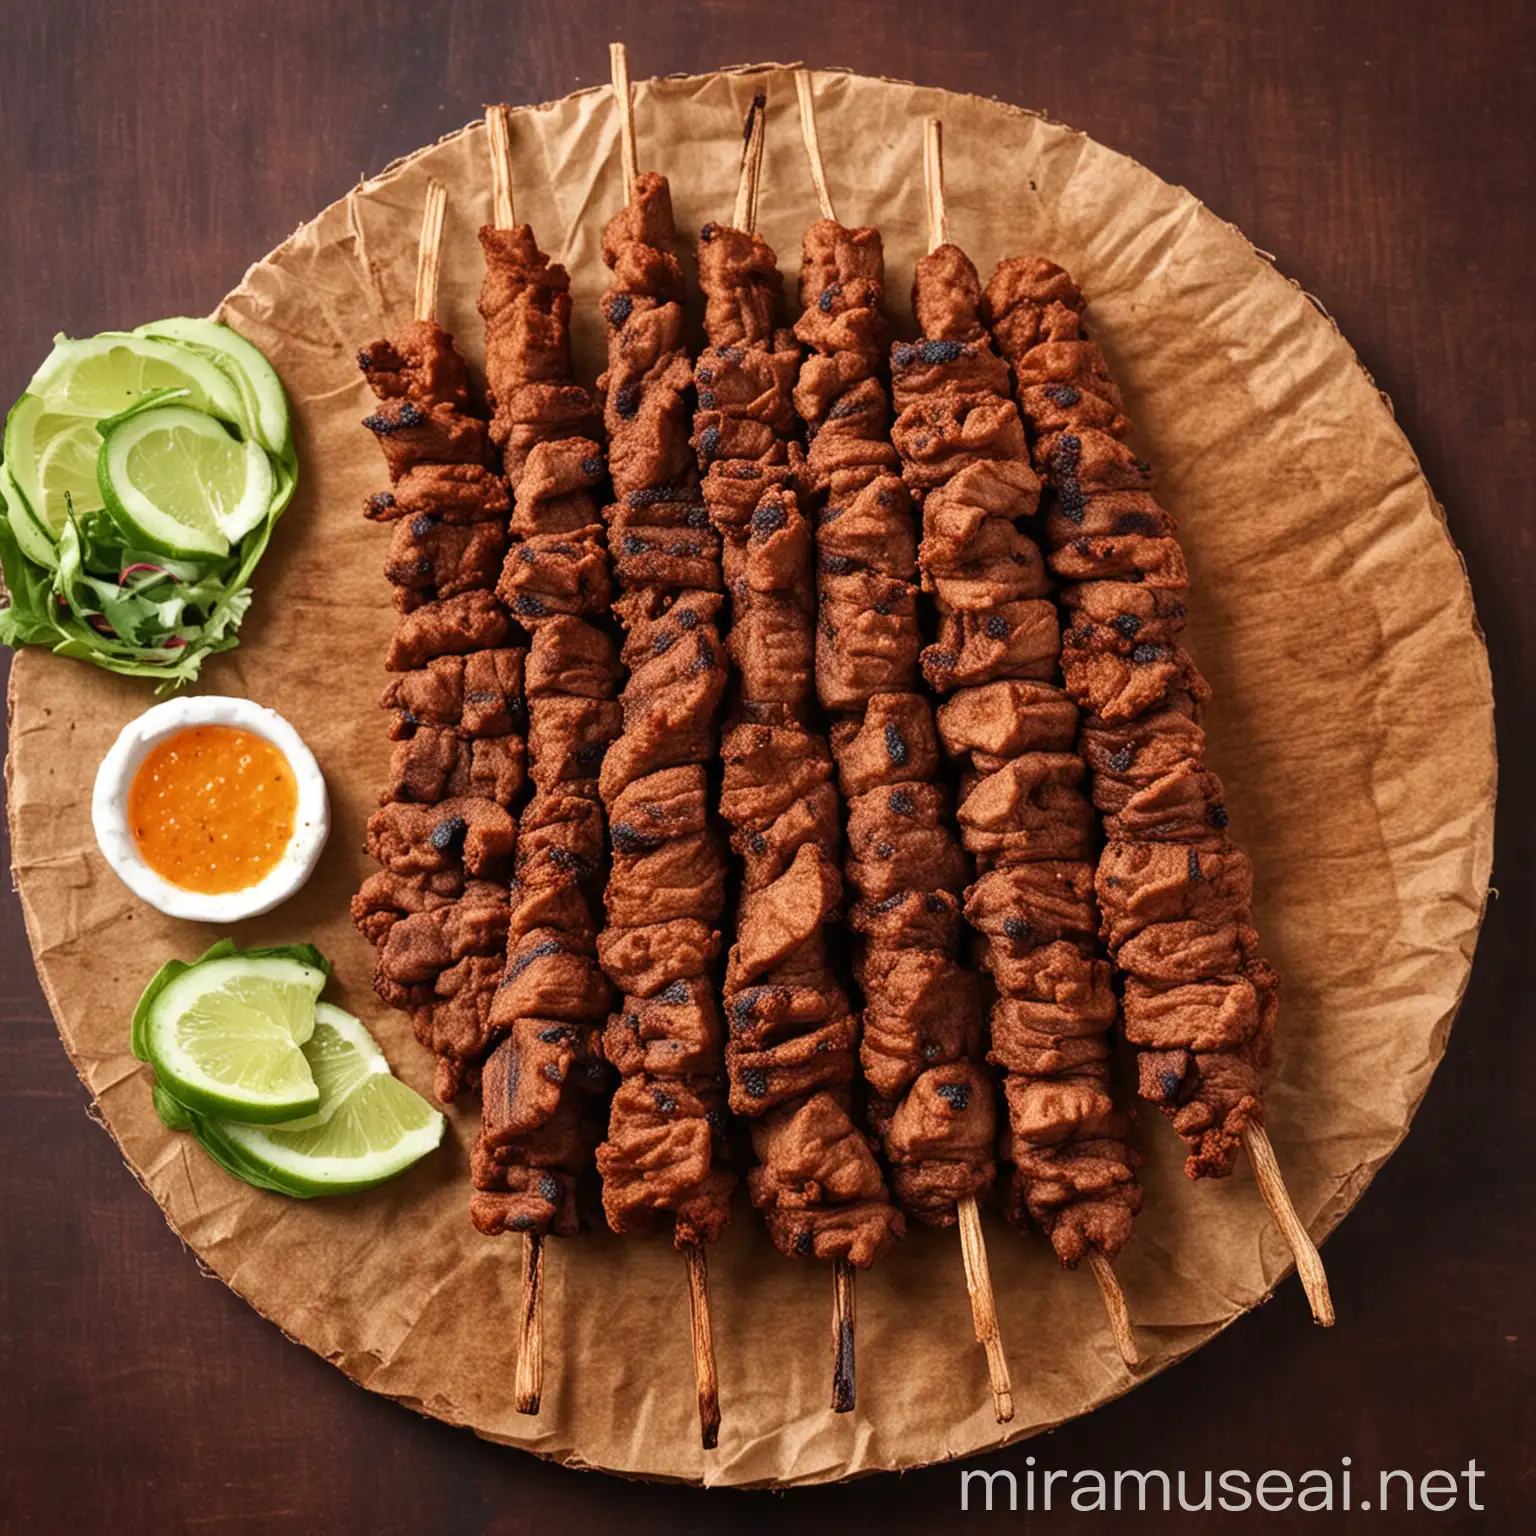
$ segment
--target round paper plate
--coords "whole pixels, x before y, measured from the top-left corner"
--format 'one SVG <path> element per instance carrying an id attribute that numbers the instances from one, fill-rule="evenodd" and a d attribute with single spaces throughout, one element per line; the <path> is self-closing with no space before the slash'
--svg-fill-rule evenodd
<path id="1" fill-rule="evenodd" d="M 1463 569 L 1411 449 L 1348 344 L 1305 295 L 1192 196 L 1078 133 L 997 103 L 841 74 L 815 75 L 821 141 L 840 217 L 882 227 L 897 311 L 924 243 L 921 119 L 944 117 L 950 231 L 986 275 L 1002 255 L 1038 250 L 1074 272 L 1184 541 L 1194 580 L 1190 645 L 1215 688 L 1208 758 L 1226 781 L 1235 834 L 1254 858 L 1258 926 L 1285 981 L 1268 1125 L 1301 1214 L 1319 1237 L 1340 1220 L 1405 1133 L 1441 1053 L 1466 980 L 1490 874 L 1495 766 L 1489 674 Z M 156 1119 L 127 1035 L 132 1001 L 163 958 L 199 953 L 207 932 L 147 909 L 110 873 L 91 839 L 91 782 L 121 725 L 152 703 L 146 687 L 29 651 L 13 668 L 9 807 L 17 877 L 39 970 L 66 1045 L 133 1169 L 202 1261 L 289 1334 L 374 1390 L 495 1439 L 576 1464 L 650 1477 L 737 1484 L 813 1482 L 975 1453 L 1084 1413 L 1135 1384 L 1117 1356 L 1092 1277 L 1058 1270 L 1043 1239 L 988 1218 L 987 1237 L 1018 1409 L 1011 1426 L 995 1424 L 954 1232 L 916 1231 L 858 1285 L 858 1412 L 829 1412 L 831 1272 L 778 1257 L 744 1199 L 710 1263 L 724 1424 L 716 1453 L 698 1448 L 683 1266 L 667 1241 L 592 1235 L 547 1247 L 545 1406 L 531 1419 L 513 1410 L 520 1244 L 477 1236 L 465 1215 L 473 1107 L 456 1110 L 446 1148 L 396 1182 L 365 1196 L 295 1204 L 234 1182 Z M 372 951 L 348 923 L 347 900 L 369 868 L 361 836 L 390 752 L 378 698 L 394 615 L 381 568 L 387 536 L 359 514 L 384 467 L 360 420 L 371 404 L 353 354 L 409 317 L 420 211 L 430 176 L 450 191 L 438 316 L 480 360 L 478 228 L 492 210 L 486 134 L 478 122 L 368 180 L 252 268 L 220 313 L 267 352 L 292 393 L 303 480 L 262 568 L 239 650 L 210 664 L 204 686 L 280 709 L 313 748 L 333 793 L 333 834 L 314 878 L 294 900 L 236 930 L 243 943 L 312 939 L 337 963 L 337 1001 L 363 1015 L 403 1078 L 429 1091 L 429 1056 L 370 992 Z M 1182 1147 L 1158 1114 L 1146 1114 L 1135 1137 L 1146 1158 L 1146 1207 L 1117 1266 L 1153 1370 L 1191 1351 L 1271 1292 L 1289 1262 L 1248 1171 L 1197 1186 L 1181 1177 Z M 760 221 L 792 283 L 802 232 L 816 216 L 788 72 L 764 69 L 639 84 L 635 99 L 641 163 L 668 173 L 685 244 L 704 221 L 731 217 L 745 107 L 766 88 L 771 109 Z M 601 226 L 623 200 L 616 117 L 606 90 L 514 114 L 517 213 L 573 271 L 579 372 L 590 383 L 600 366 Z"/>

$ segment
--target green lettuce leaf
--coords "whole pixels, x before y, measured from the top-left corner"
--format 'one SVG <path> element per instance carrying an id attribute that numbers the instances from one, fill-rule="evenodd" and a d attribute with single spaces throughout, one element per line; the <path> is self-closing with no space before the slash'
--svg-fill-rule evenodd
<path id="1" fill-rule="evenodd" d="M 0 565 L 9 602 L 0 612 L 0 643 L 14 647 L 51 644 L 58 634 L 52 616 L 52 573 L 30 561 L 22 552 L 11 529 L 7 516 L 0 516 Z"/>

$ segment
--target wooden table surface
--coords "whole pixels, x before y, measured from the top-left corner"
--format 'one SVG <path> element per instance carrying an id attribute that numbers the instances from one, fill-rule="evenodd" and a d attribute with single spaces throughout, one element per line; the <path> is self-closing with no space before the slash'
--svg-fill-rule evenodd
<path id="1" fill-rule="evenodd" d="M 1192 1359 L 1084 1421 L 976 1465 L 1185 1469 L 1338 1467 L 1460 1470 L 1476 1458 L 1487 1512 L 1433 1516 L 1441 1530 L 1531 1529 L 1536 1119 L 1511 1090 L 1536 1080 L 1532 996 L 1532 820 L 1528 800 L 1536 566 L 1532 439 L 1536 11 L 1520 0 L 1417 0 L 1074 4 L 706 0 L 694 6 L 230 0 L 217 4 L 5 0 L 0 6 L 0 180 L 11 205 L 1 233 L 0 398 L 13 399 L 59 329 L 76 334 L 210 308 L 259 256 L 366 173 L 478 115 L 485 100 L 542 101 L 606 77 L 606 41 L 625 38 L 636 77 L 786 56 L 986 94 L 1047 111 L 1190 188 L 1324 303 L 1396 407 L 1464 552 L 1492 656 L 1505 778 L 1493 902 L 1452 1046 L 1408 1140 L 1325 1250 L 1341 1323 L 1330 1335 L 1310 1327 L 1296 1282 Z M 959 1474 L 953 1467 L 782 1496 L 642 1486 L 557 1468 L 423 1419 L 358 1389 L 201 1274 L 95 1124 L 39 993 L 16 901 L 0 910 L 0 1530 L 451 1531 L 746 1531 L 779 1527 L 930 1530 L 959 1512 Z M 1066 1513 L 1041 1518 L 1042 1530 L 1188 1529 L 1189 1518 Z M 1262 1529 L 1313 1529 L 1328 1516 L 1266 1515 Z M 1252 1517 L 1206 1514 L 1201 1529 L 1249 1529 Z"/>

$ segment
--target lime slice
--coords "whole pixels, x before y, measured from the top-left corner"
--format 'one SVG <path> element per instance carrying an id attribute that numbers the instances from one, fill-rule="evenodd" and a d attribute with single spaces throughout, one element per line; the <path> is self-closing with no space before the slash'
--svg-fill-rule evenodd
<path id="1" fill-rule="evenodd" d="M 0 496 L 5 502 L 8 523 L 23 554 L 34 563 L 49 569 L 56 569 L 59 563 L 58 551 L 49 535 L 37 521 L 11 474 L 9 464 L 0 464 Z"/>
<path id="2" fill-rule="evenodd" d="M 227 325 L 203 318 L 177 317 L 138 326 L 134 335 L 172 340 L 214 363 L 231 378 L 239 390 L 254 434 L 272 454 L 282 456 L 288 449 L 292 438 L 287 398 L 278 375 L 262 351 Z"/>
<path id="3" fill-rule="evenodd" d="M 248 424 L 243 400 L 234 382 L 208 358 L 168 341 L 119 333 L 105 333 L 80 340 L 57 337 L 54 349 L 28 385 L 28 392 L 41 398 L 50 412 L 99 419 L 118 415 L 151 390 L 165 388 L 188 388 L 187 404 L 244 427 Z"/>
<path id="4" fill-rule="evenodd" d="M 159 1083 L 176 1101 L 197 1112 L 260 1122 L 279 1122 L 315 1113 L 321 1096 L 301 1048 L 315 1030 L 316 999 L 326 984 L 325 972 L 293 960 L 234 956 L 191 966 L 162 989 L 149 1010 L 143 1042 Z"/>
<path id="5" fill-rule="evenodd" d="M 109 429 L 98 460 L 98 481 L 107 509 L 125 530 L 148 547 L 186 558 L 222 555 L 267 516 L 275 485 L 271 461 L 256 441 L 237 442 L 216 420 L 185 405 L 154 408 L 130 416 Z"/>
<path id="6" fill-rule="evenodd" d="M 332 1005 L 320 1004 L 315 1011 L 315 1029 L 301 1049 L 321 1094 L 315 1113 L 286 1124 L 251 1124 L 222 1119 L 201 1122 L 198 1130 L 205 1145 L 232 1173 L 299 1197 L 356 1192 L 390 1179 L 436 1147 L 444 1134 L 446 1119 L 421 1096 L 392 1076 L 386 1059 L 359 1020 Z"/>
<path id="7" fill-rule="evenodd" d="M 56 542 L 72 509 L 76 515 L 100 509 L 104 503 L 97 481 L 97 461 L 102 441 L 95 423 L 91 419 L 49 412 L 42 397 L 24 393 L 7 416 L 4 444 L 4 458 L 35 522 Z"/>

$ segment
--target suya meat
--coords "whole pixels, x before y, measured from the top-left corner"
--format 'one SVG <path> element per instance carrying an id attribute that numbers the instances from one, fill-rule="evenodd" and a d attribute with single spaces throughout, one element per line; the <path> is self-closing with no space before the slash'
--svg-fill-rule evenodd
<path id="1" fill-rule="evenodd" d="M 1126 1241 L 1142 1198 L 1126 1115 L 1114 1100 L 1108 1050 L 1117 1008 L 1107 962 L 1097 953 L 1092 874 L 1097 832 L 1074 742 L 1076 710 L 1058 682 L 1059 628 L 1044 560 L 1025 528 L 1037 511 L 1039 490 L 1005 364 L 992 347 L 979 313 L 981 290 L 975 268 L 945 232 L 939 127 L 931 120 L 925 140 L 932 228 L 930 250 L 917 264 L 912 297 L 922 336 L 891 351 L 897 417 L 892 435 L 923 517 L 920 574 L 937 612 L 937 636 L 920 658 L 925 679 L 944 700 L 935 721 L 945 752 L 961 768 L 958 825 L 977 877 L 965 894 L 965 914 L 994 987 L 988 1059 L 1003 1070 L 1008 1123 L 1002 1152 L 1012 1166 L 1006 1207 L 1014 1222 L 1038 1222 L 1068 1268 L 1088 1257 L 1104 1291 L 1121 1350 L 1134 1364 L 1134 1350 L 1110 1264 Z"/>
<path id="2" fill-rule="evenodd" d="M 780 1251 L 868 1268 L 905 1229 L 854 1107 L 859 1020 L 830 967 L 824 930 L 841 905 L 840 813 L 831 748 L 815 724 L 816 601 L 812 535 L 796 494 L 803 467 L 793 396 L 801 355 L 794 334 L 778 324 L 782 284 L 773 252 L 752 226 L 766 103 L 759 95 L 750 115 L 742 188 L 734 225 L 708 224 L 699 235 L 698 261 L 709 343 L 694 368 L 699 400 L 693 440 L 704 475 L 702 489 L 711 525 L 719 533 L 731 614 L 728 645 L 738 690 L 722 741 L 721 812 L 733 828 L 732 848 L 742 859 L 742 888 L 724 987 L 731 1108 L 750 1120 L 757 1165 L 748 1174 L 748 1189 Z M 852 1358 L 840 1353 L 833 1407 L 845 1412 L 853 1404 Z M 847 1298 L 850 1277 L 840 1277 L 836 1295 Z"/>
<path id="3" fill-rule="evenodd" d="M 688 1262 L 703 1445 L 714 1448 L 720 1410 L 710 1336 L 704 1245 L 718 1238 L 729 1218 L 734 1179 L 727 1136 L 723 1029 L 713 973 L 725 896 L 726 852 L 713 812 L 710 776 L 728 667 L 717 619 L 723 599 L 719 537 L 709 525 L 689 436 L 689 397 L 693 376 L 684 338 L 684 290 L 667 179 L 636 167 L 627 69 L 621 44 L 611 54 L 625 157 L 626 203 L 605 228 L 601 253 L 614 278 L 602 302 L 609 366 L 600 381 L 614 500 L 605 513 L 621 596 L 612 605 L 625 633 L 621 734 L 604 762 L 599 788 L 609 817 L 613 854 L 597 957 L 624 1001 L 607 1023 L 603 1049 L 622 1077 L 597 1159 L 608 1223 L 615 1232 L 667 1228 Z"/>
<path id="4" fill-rule="evenodd" d="M 435 275 L 445 193 L 432 183 L 423 230 L 416 316 L 391 338 L 369 344 L 358 355 L 359 364 L 380 405 L 365 421 L 385 453 L 392 489 L 369 496 L 364 513 L 393 527 L 385 569 L 400 616 L 386 665 L 394 675 L 380 702 L 393 713 L 391 770 L 367 829 L 367 850 L 381 866 L 352 900 L 353 921 L 377 949 L 374 985 L 382 1001 L 411 1015 L 414 1032 L 437 1056 L 436 1092 L 445 1103 L 476 1078 L 498 1035 L 493 1005 L 510 918 L 504 883 L 513 863 L 517 832 L 511 813 L 525 780 L 523 650 L 507 644 L 513 626 L 493 590 L 506 544 L 507 486 L 490 468 L 486 423 L 470 410 L 467 369 L 450 336 L 435 323 Z"/>
<path id="5" fill-rule="evenodd" d="M 612 1081 L 601 1040 L 614 995 L 597 960 L 601 891 L 608 855 L 599 781 L 608 746 L 620 733 L 618 648 L 603 627 L 612 590 L 599 507 L 607 470 L 596 403 L 574 381 L 570 350 L 571 305 L 568 273 L 540 249 L 530 225 L 514 222 L 505 109 L 492 108 L 489 117 L 497 195 L 494 221 L 478 232 L 486 266 L 478 305 L 485 323 L 489 437 L 502 454 L 512 504 L 508 547 L 497 593 L 529 641 L 524 669 L 528 767 L 533 793 L 521 810 L 510 889 L 505 964 L 489 1015 L 502 1039 L 484 1066 L 481 1130 L 471 1157 L 472 1220 L 483 1233 L 525 1235 L 525 1319 L 519 1359 L 519 1410 L 537 1412 L 542 1367 L 538 1288 L 544 1235 L 570 1236 L 580 1229 L 589 1186 L 595 1194 L 595 1152 L 604 1132 Z"/>
<path id="6" fill-rule="evenodd" d="M 810 349 L 794 398 L 810 434 L 804 498 L 817 527 L 819 612 L 815 675 L 821 704 L 833 718 L 832 743 L 848 808 L 848 878 L 859 899 L 849 919 L 862 938 L 857 977 L 865 998 L 861 1055 L 898 1202 L 911 1217 L 937 1226 L 955 1224 L 957 1202 L 986 1190 L 994 1173 L 993 1089 L 982 1065 L 981 997 L 975 975 L 958 963 L 961 901 L 968 874 L 940 777 L 941 758 L 930 705 L 919 690 L 916 540 L 912 501 L 888 434 L 889 408 L 882 381 L 885 328 L 880 310 L 884 273 L 879 233 L 821 220 L 805 236 L 800 279 L 803 312 L 795 334 Z M 912 923 L 903 910 L 918 904 L 926 921 Z"/>
<path id="7" fill-rule="evenodd" d="M 1151 468 L 1125 441 L 1131 424 L 1101 348 L 1083 332 L 1084 298 L 1067 271 L 1042 257 L 1022 257 L 1000 263 L 979 306 L 1011 374 L 1035 466 L 1051 492 L 1043 527 L 1064 610 L 1062 661 L 1066 689 L 1084 713 L 1078 742 L 1106 839 L 1095 879 L 1104 939 L 1123 979 L 1125 1036 L 1136 1047 L 1140 1096 L 1163 1111 L 1187 1146 L 1190 1178 L 1227 1175 L 1241 1147 L 1248 1147 L 1273 1212 L 1291 1244 L 1316 1317 L 1326 1324 L 1333 1316 L 1320 1261 L 1284 1190 L 1263 1127 L 1262 1079 L 1270 1057 L 1277 1007 L 1277 974 L 1259 954 L 1251 904 L 1252 872 L 1246 855 L 1231 841 L 1221 780 L 1205 766 L 1201 714 L 1211 692 L 1180 640 L 1190 580 L 1172 519 L 1153 494 Z"/>
<path id="8" fill-rule="evenodd" d="M 980 1340 L 987 1349 L 999 1422 L 1012 1417 L 1011 1385 L 996 1327 L 976 1200 L 995 1176 L 995 1089 L 984 1063 L 981 990 L 977 974 L 960 962 L 963 893 L 972 868 L 957 839 L 932 710 L 919 674 L 917 518 L 890 435 L 883 249 L 879 230 L 836 222 L 816 140 L 809 76 L 796 72 L 808 158 L 824 216 L 803 237 L 796 337 L 807 349 L 793 397 L 808 436 L 807 462 L 801 478 L 803 504 L 816 529 L 818 607 L 815 676 L 848 813 L 847 879 L 857 897 L 848 920 L 859 936 L 855 975 L 863 996 L 861 1062 L 896 1201 L 910 1218 L 936 1226 L 966 1225 L 965 1254 Z"/>

